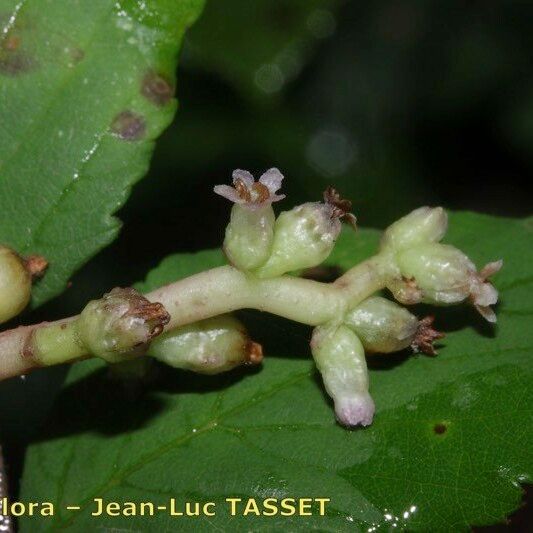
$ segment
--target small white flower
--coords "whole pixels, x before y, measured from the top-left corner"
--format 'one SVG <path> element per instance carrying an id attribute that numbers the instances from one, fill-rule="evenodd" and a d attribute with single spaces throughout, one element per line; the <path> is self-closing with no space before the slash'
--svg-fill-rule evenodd
<path id="1" fill-rule="evenodd" d="M 256 183 L 253 176 L 250 172 L 238 169 L 233 172 L 232 177 L 234 186 L 222 185 L 218 185 L 214 187 L 214 192 L 220 195 L 234 203 L 239 204 L 251 209 L 257 209 L 278 201 L 283 199 L 286 195 L 280 195 L 276 194 L 281 186 L 283 176 L 277 168 L 271 168 L 262 175 Z"/>

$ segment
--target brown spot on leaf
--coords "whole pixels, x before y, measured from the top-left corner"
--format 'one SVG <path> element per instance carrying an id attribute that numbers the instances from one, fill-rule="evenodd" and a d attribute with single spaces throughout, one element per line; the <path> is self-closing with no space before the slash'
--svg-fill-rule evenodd
<path id="1" fill-rule="evenodd" d="M 20 45 L 21 41 L 20 37 L 17 35 L 11 35 L 6 38 L 4 42 L 3 48 L 6 50 L 13 51 L 18 49 Z"/>
<path id="2" fill-rule="evenodd" d="M 440 434 L 438 435 L 444 434 L 447 430 L 447 426 L 443 423 L 439 423 L 434 426 L 433 430 L 435 434 Z"/>
<path id="3" fill-rule="evenodd" d="M 82 49 L 75 47 L 70 50 L 70 55 L 72 59 L 72 61 L 76 64 L 83 60 L 85 56 L 85 52 Z"/>
<path id="4" fill-rule="evenodd" d="M 3 48 L 5 49 L 0 50 L 0 74 L 11 76 L 15 76 L 29 72 L 35 69 L 37 65 L 35 60 L 23 51 L 16 49 L 12 50 Z"/>
<path id="5" fill-rule="evenodd" d="M 141 90 L 142 95 L 157 106 L 163 106 L 170 102 L 174 94 L 174 88 L 171 82 L 165 77 L 153 71 L 149 71 L 144 77 L 142 81 Z"/>
<path id="6" fill-rule="evenodd" d="M 127 141 L 136 141 L 142 138 L 146 129 L 146 123 L 143 117 L 140 115 L 131 111 L 126 110 L 118 114 L 114 119 L 111 126 L 111 130 L 113 134 Z"/>

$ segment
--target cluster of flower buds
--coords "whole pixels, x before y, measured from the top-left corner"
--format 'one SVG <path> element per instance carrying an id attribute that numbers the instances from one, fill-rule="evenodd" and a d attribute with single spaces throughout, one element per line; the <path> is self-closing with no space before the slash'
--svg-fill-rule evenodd
<path id="1" fill-rule="evenodd" d="M 381 297 L 370 297 L 344 315 L 343 323 L 316 327 L 311 342 L 312 353 L 318 368 L 322 375 L 327 393 L 334 399 L 336 416 L 340 423 L 347 426 L 368 425 L 372 422 L 374 411 L 374 404 L 369 394 L 369 384 L 365 353 L 392 353 L 411 347 L 415 352 L 422 351 L 428 354 L 435 355 L 433 341 L 444 336 L 432 328 L 432 316 L 420 320 L 399 305 Z"/>
<path id="2" fill-rule="evenodd" d="M 440 243 L 447 229 L 447 216 L 442 208 L 421 207 L 393 224 L 383 233 L 379 254 L 364 264 L 354 268 L 336 283 L 328 286 L 283 275 L 287 273 L 317 266 L 329 256 L 340 233 L 343 219 L 355 226 L 356 220 L 351 213 L 351 204 L 330 187 L 325 191 L 323 201 L 306 203 L 276 216 L 271 205 L 285 197 L 278 193 L 283 179 L 278 169 L 271 168 L 256 181 L 248 171 L 236 170 L 233 174 L 233 186 L 219 185 L 214 191 L 233 202 L 230 221 L 226 229 L 224 249 L 229 262 L 245 276 L 231 268 L 221 269 L 229 278 L 238 280 L 237 290 L 246 290 L 250 299 L 238 299 L 239 305 L 228 305 L 228 309 L 237 309 L 243 302 L 315 325 L 311 343 L 311 350 L 327 391 L 334 401 L 337 419 L 345 426 L 370 425 L 374 414 L 374 403 L 370 395 L 365 353 L 391 353 L 411 347 L 414 351 L 434 355 L 433 342 L 444 335 L 432 328 L 433 316 L 420 319 L 396 303 L 370 293 L 386 287 L 401 304 L 429 303 L 447 305 L 469 300 L 488 321 L 495 322 L 496 318 L 491 306 L 497 302 L 498 293 L 487 279 L 501 268 L 502 261 L 491 262 L 479 272 L 467 255 L 452 246 Z M 37 330 L 30 338 L 34 340 L 33 353 L 48 365 L 88 354 L 99 357 L 111 363 L 129 361 L 146 354 L 174 367 L 205 374 L 217 374 L 243 364 L 259 364 L 262 359 L 262 347 L 249 338 L 243 325 L 231 315 L 220 315 L 163 332 L 171 317 L 161 303 L 152 303 L 133 289 L 115 289 L 101 299 L 90 302 L 76 320 Z M 32 278 L 44 271 L 47 263 L 39 256 L 23 260 L 10 249 L 0 246 L 0 324 L 18 314 L 29 302 Z M 134 365 L 126 369 L 135 375 L 142 370 L 142 366 Z M 198 319 L 211 315 L 203 309 Z M 272 298 L 272 305 L 265 305 L 264 298 Z M 303 307 L 295 314 L 292 305 Z M 217 312 L 224 312 L 223 306 L 216 305 Z"/>
<path id="3" fill-rule="evenodd" d="M 42 256 L 31 256 L 25 259 L 21 257 L 14 251 L 10 248 L 0 245 L 0 324 L 9 320 L 20 314 L 29 303 L 31 295 L 32 282 L 43 275 L 47 267 L 47 262 Z"/>
<path id="4" fill-rule="evenodd" d="M 282 213 L 276 220 L 271 203 L 284 199 L 284 195 L 277 195 L 283 178 L 278 169 L 272 168 L 263 174 L 256 183 L 249 172 L 241 170 L 233 171 L 233 186 L 219 185 L 214 188 L 215 192 L 234 202 L 224 244 L 224 250 L 231 264 L 241 270 L 252 273 L 259 278 L 272 278 L 288 272 L 316 266 L 323 262 L 329 255 L 341 230 L 340 219 L 344 218 L 355 226 L 355 217 L 350 213 L 351 203 L 342 199 L 334 189 L 330 188 L 324 193 L 324 202 L 313 202 L 304 204 Z"/>
<path id="5" fill-rule="evenodd" d="M 390 282 L 388 287 L 399 302 L 406 304 L 412 304 L 422 302 L 439 305 L 455 304 L 468 299 L 489 322 L 496 322 L 496 316 L 491 306 L 497 303 L 498 292 L 489 281 L 489 277 L 499 271 L 502 265 L 502 260 L 490 263 L 478 272 L 474 264 L 463 252 L 452 246 L 439 243 L 447 230 L 447 216 L 442 208 L 421 207 L 393 224 L 385 231 L 381 244 L 381 251 L 391 254 L 397 269 L 397 274 Z"/>
<path id="6" fill-rule="evenodd" d="M 214 191 L 234 202 L 224 244 L 225 253 L 233 266 L 260 279 L 277 277 L 292 271 L 317 266 L 328 257 L 341 230 L 340 220 L 344 218 L 354 226 L 357 219 L 350 213 L 351 203 L 341 198 L 334 189 L 328 188 L 324 194 L 324 202 L 305 203 L 275 217 L 271 204 L 285 197 L 277 194 L 284 176 L 275 168 L 268 170 L 256 183 L 250 173 L 240 170 L 233 172 L 233 187 L 218 185 Z M 413 351 L 436 355 L 433 342 L 444 335 L 433 328 L 433 317 L 419 319 L 397 303 L 375 296 L 368 298 L 332 322 L 315 328 L 311 344 L 312 352 L 328 393 L 334 400 L 337 419 L 343 424 L 349 426 L 370 424 L 374 413 L 374 404 L 368 392 L 368 375 L 364 353 L 391 353 L 411 347 Z M 444 305 L 460 302 L 469 298 L 488 321 L 496 321 L 491 306 L 497 302 L 497 292 L 487 279 L 500 268 L 501 262 L 490 263 L 478 273 L 471 260 L 453 246 L 439 244 L 447 229 L 447 215 L 442 208 L 421 207 L 394 223 L 383 234 L 379 254 L 387 272 L 383 281 L 399 302 L 406 305 L 422 302 Z M 186 365 L 185 355 L 178 357 L 179 366 Z M 165 343 L 163 338 L 156 345 Z"/>
<path id="7" fill-rule="evenodd" d="M 222 315 L 177 328 L 163 334 L 152 342 L 148 354 L 169 366 L 205 374 L 216 374 L 227 371 L 244 364 L 259 364 L 262 360 L 262 349 L 261 345 L 250 340 L 242 323 L 230 315 Z"/>

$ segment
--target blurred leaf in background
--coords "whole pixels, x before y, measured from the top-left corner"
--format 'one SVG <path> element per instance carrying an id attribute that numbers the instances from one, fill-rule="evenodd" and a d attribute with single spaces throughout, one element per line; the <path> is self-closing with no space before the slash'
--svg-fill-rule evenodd
<path id="1" fill-rule="evenodd" d="M 288 82 L 294 80 L 311 57 L 320 40 L 332 36 L 336 27 L 336 14 L 339 7 L 346 0 L 292 0 L 273 2 L 266 0 L 247 2 L 240 0 L 226 0 L 222 6 L 216 2 L 208 2 L 202 16 L 202 21 L 188 39 L 186 53 L 186 63 L 203 71 L 215 73 L 241 93 L 243 97 L 259 105 L 269 105 L 266 99 L 278 97 Z"/>

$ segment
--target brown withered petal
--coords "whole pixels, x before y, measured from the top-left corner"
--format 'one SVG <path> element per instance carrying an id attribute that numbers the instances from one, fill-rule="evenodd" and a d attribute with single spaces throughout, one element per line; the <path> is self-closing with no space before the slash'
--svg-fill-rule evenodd
<path id="1" fill-rule="evenodd" d="M 346 199 L 342 198 L 337 190 L 329 185 L 323 194 L 324 202 L 333 207 L 332 217 L 342 219 L 356 229 L 357 218 L 351 212 L 352 206 L 352 202 Z"/>
<path id="2" fill-rule="evenodd" d="M 245 359 L 245 364 L 250 365 L 258 365 L 262 362 L 263 358 L 263 350 L 262 345 L 256 342 L 249 340 L 246 346 L 245 351 L 246 352 Z"/>
<path id="3" fill-rule="evenodd" d="M 123 316 L 133 316 L 137 318 L 142 319 L 148 328 L 149 339 L 161 334 L 165 326 L 170 320 L 170 315 L 162 304 L 158 302 L 151 302 L 133 288 L 115 288 L 108 294 L 114 297 L 119 297 L 128 302 L 129 308 Z"/>
<path id="4" fill-rule="evenodd" d="M 48 267 L 48 262 L 43 256 L 37 255 L 33 255 L 26 258 L 24 262 L 26 269 L 29 273 L 33 279 L 39 278 L 43 276 L 45 272 Z"/>
<path id="5" fill-rule="evenodd" d="M 418 329 L 412 342 L 411 347 L 415 353 L 422 352 L 428 355 L 435 356 L 437 353 L 433 345 L 434 340 L 443 338 L 445 334 L 436 330 L 433 328 L 434 316 L 428 316 L 419 321 Z"/>

